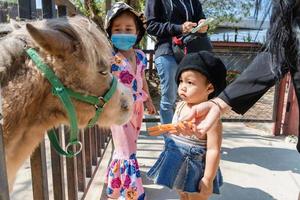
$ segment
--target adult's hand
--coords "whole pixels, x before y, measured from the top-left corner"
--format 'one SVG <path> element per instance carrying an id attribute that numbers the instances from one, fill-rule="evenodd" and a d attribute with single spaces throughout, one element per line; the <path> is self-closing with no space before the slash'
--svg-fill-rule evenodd
<path id="1" fill-rule="evenodd" d="M 204 26 L 197 31 L 200 33 L 206 33 L 208 29 L 208 25 L 207 25 L 205 26 Z M 198 23 L 199 24 L 200 24 L 206 21 L 206 19 L 200 19 Z"/>
<path id="2" fill-rule="evenodd" d="M 188 21 L 187 21 L 183 24 L 182 25 L 182 33 L 185 34 L 191 32 L 194 27 L 197 26 L 197 23 L 192 22 Z"/>
<path id="3" fill-rule="evenodd" d="M 212 127 L 215 122 L 220 119 L 222 113 L 226 111 L 226 110 L 230 108 L 230 106 L 226 104 L 223 100 L 219 98 L 215 98 L 215 99 L 200 103 L 200 104 L 193 106 L 191 111 L 189 115 L 185 116 L 182 120 L 189 121 L 193 121 L 195 125 L 193 128 L 196 135 L 200 136 L 206 134 L 208 130 Z M 186 127 L 186 131 L 184 128 L 180 131 L 185 132 L 189 132 L 191 131 L 189 127 Z"/>

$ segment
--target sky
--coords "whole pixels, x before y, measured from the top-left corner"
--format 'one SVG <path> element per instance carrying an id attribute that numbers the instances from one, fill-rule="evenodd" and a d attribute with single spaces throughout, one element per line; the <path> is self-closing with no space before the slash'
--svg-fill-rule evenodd
<path id="1" fill-rule="evenodd" d="M 41 4 L 41 0 L 36 0 L 36 6 L 37 8 L 41 8 L 42 7 Z"/>

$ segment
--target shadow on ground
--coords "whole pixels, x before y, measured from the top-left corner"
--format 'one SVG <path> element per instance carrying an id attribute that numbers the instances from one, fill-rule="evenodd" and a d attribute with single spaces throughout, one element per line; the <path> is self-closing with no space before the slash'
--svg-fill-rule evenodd
<path id="1" fill-rule="evenodd" d="M 288 149 L 267 147 L 246 147 L 230 148 L 222 147 L 222 160 L 240 163 L 250 164 L 254 164 L 259 166 L 270 170 L 281 171 L 291 171 L 300 174 L 300 159 L 293 159 L 298 156 L 299 156 L 297 151 Z"/>
<path id="2" fill-rule="evenodd" d="M 224 183 L 222 187 L 221 188 L 221 195 L 213 195 L 211 199 L 210 197 L 210 200 L 273 200 L 276 198 L 274 198 L 269 194 L 259 189 L 255 188 L 248 188 L 240 187 L 240 186 L 228 183 Z"/>
<path id="3" fill-rule="evenodd" d="M 273 200 L 276 198 L 274 198 L 269 194 L 259 189 L 255 188 L 250 188 L 240 187 L 240 186 L 228 183 L 224 183 L 221 188 L 221 195 L 217 195 L 215 194 L 209 199 L 212 200 L 263 200 Z M 158 186 L 154 184 L 151 180 L 147 179 L 145 174 L 143 171 L 142 175 L 143 179 L 143 182 L 148 200 L 179 200 L 178 196 L 176 192 L 167 188 Z"/>

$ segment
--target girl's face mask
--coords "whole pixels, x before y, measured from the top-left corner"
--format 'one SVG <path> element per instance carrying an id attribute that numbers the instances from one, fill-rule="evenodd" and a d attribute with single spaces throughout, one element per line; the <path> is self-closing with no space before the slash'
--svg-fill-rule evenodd
<path id="1" fill-rule="evenodd" d="M 137 38 L 137 35 L 135 34 L 127 34 L 119 33 L 117 34 L 112 34 L 111 39 L 111 40 L 113 44 L 117 49 L 124 50 L 124 51 L 128 50 L 134 46 L 136 42 Z"/>

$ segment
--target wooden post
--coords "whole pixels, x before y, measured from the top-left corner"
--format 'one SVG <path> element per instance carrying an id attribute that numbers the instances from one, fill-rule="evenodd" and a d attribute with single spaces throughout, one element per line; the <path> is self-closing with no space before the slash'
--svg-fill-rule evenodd
<path id="1" fill-rule="evenodd" d="M 98 157 L 100 157 L 101 159 L 102 154 L 102 150 L 103 134 L 101 133 L 101 129 L 97 126 L 95 126 L 96 133 L 97 143 L 97 148 L 98 146 L 97 151 Z"/>
<path id="2" fill-rule="evenodd" d="M 86 165 L 85 163 L 86 169 L 86 176 L 90 178 L 92 177 L 92 151 L 91 144 L 92 146 L 91 133 L 91 128 L 86 128 L 84 131 L 84 136 L 85 146 L 84 144 L 85 152 L 85 159 Z"/>
<path id="3" fill-rule="evenodd" d="M 59 5 L 57 6 L 58 10 L 58 15 L 59 17 L 63 17 L 67 16 L 67 7 L 63 5 Z"/>
<path id="4" fill-rule="evenodd" d="M 76 157 L 71 157 L 73 158 L 66 158 L 66 167 L 67 175 L 68 195 L 68 199 L 71 200 L 78 200 L 78 187 L 77 172 L 77 168 Z M 64 130 L 65 136 L 65 142 L 67 145 L 69 141 L 69 137 L 70 133 L 69 128 L 65 128 Z M 74 152 L 76 151 L 75 146 L 71 147 L 73 148 L 72 151 Z"/>
<path id="5" fill-rule="evenodd" d="M 91 129 L 91 141 L 92 141 L 90 149 L 91 147 L 92 149 L 92 165 L 97 166 L 97 145 L 96 136 L 95 129 L 93 126 Z"/>
<path id="6" fill-rule="evenodd" d="M 294 87 L 291 80 L 290 81 L 290 86 L 289 88 L 287 102 L 285 112 L 286 110 L 286 113 L 284 119 L 283 127 L 283 131 L 282 131 L 284 135 L 296 135 L 297 137 L 298 133 L 299 129 L 298 130 L 299 124 L 299 115 L 298 104 L 295 92 Z"/>
<path id="7" fill-rule="evenodd" d="M 1 89 L 1 85 L 0 87 L 0 200 L 9 200 L 9 189 L 7 179 L 7 175 L 5 158 L 5 154 L 3 138 L 3 128 L 2 130 L 3 121 L 2 116 L 3 118 L 2 111 L 2 100 Z"/>
<path id="8" fill-rule="evenodd" d="M 276 135 L 280 135 L 282 127 L 282 122 L 284 111 L 284 106 L 285 94 L 286 86 L 288 78 L 288 75 L 287 75 L 280 81 L 278 93 L 276 94 L 277 98 L 274 106 L 275 106 L 276 112 L 275 119 L 275 123 L 273 129 L 273 135 L 278 136 Z"/>
<path id="9" fill-rule="evenodd" d="M 78 186 L 78 190 L 82 192 L 84 192 L 84 191 L 86 187 L 86 171 L 85 154 L 85 144 L 84 139 L 83 130 L 80 130 L 79 133 L 79 138 L 82 144 L 83 145 L 82 150 L 77 156 L 77 168 Z"/>
<path id="10" fill-rule="evenodd" d="M 8 2 L 1 2 L 0 0 L 0 23 L 7 22 L 8 8 Z"/>
<path id="11" fill-rule="evenodd" d="M 42 4 L 43 18 L 55 18 L 56 16 L 56 12 L 54 0 L 42 0 Z"/>
<path id="12" fill-rule="evenodd" d="M 65 194 L 64 167 L 63 160 L 64 157 L 59 155 L 53 147 L 51 144 L 51 156 L 52 172 L 53 184 L 54 182 L 53 187 L 54 199 L 57 200 L 64 200 L 66 199 Z M 58 139 L 59 137 L 60 145 L 63 146 L 62 134 L 63 130 L 61 125 L 60 127 L 56 132 Z"/>
<path id="13" fill-rule="evenodd" d="M 30 160 L 31 164 L 32 183 L 33 189 L 33 194 L 34 200 L 49 200 L 48 186 L 47 169 L 46 158 L 45 145 L 44 140 L 43 140 L 40 145 L 39 145 L 31 156 Z"/>
<path id="14" fill-rule="evenodd" d="M 18 4 L 19 16 L 21 19 L 35 19 L 36 17 L 36 1 L 34 0 L 18 0 Z"/>

